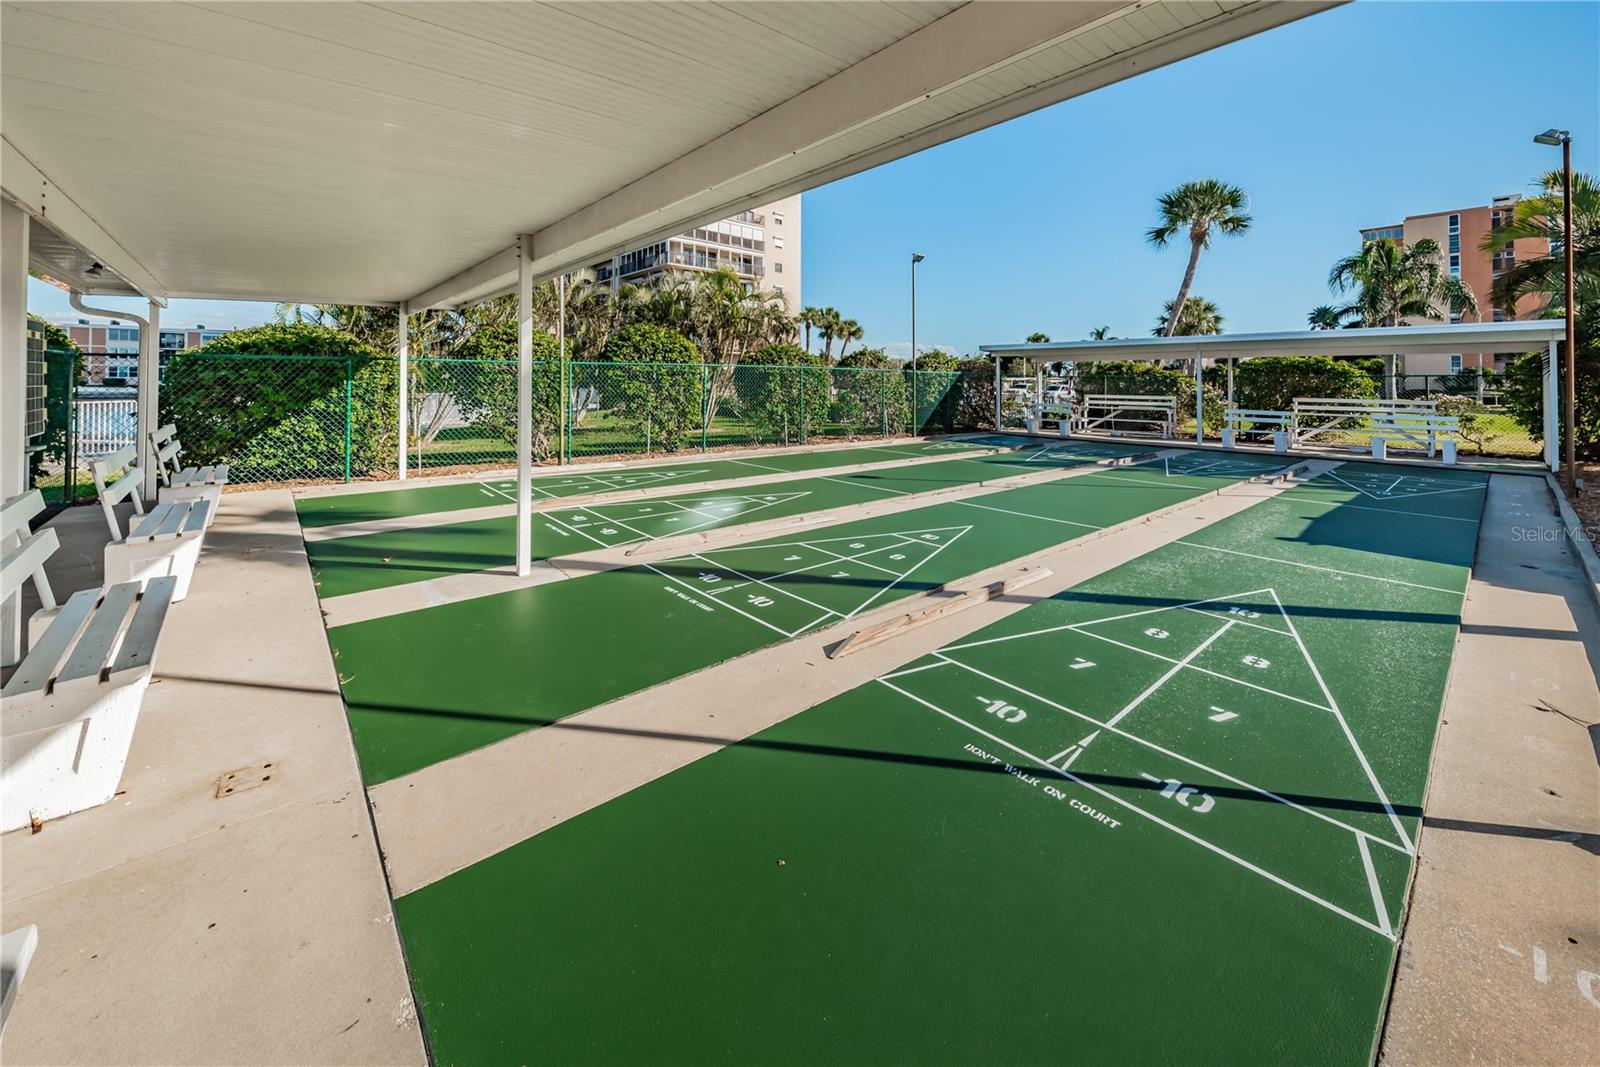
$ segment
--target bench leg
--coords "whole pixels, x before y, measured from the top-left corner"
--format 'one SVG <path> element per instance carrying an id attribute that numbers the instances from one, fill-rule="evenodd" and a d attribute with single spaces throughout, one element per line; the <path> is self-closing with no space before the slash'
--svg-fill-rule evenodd
<path id="1" fill-rule="evenodd" d="M 98 683 L 52 695 L 21 709 L 11 706 L 5 735 L 0 745 L 0 769 L 7 786 L 0 796 L 0 833 L 28 826 L 31 819 L 48 820 L 91 808 L 112 799 L 120 782 L 150 673 L 147 669 L 123 684 Z"/>
<path id="2" fill-rule="evenodd" d="M 1279 430 L 1273 432 L 1274 453 L 1287 453 L 1290 446 L 1290 435 L 1287 431 Z"/>
<path id="3" fill-rule="evenodd" d="M 1221 444 L 1224 449 L 1233 449 L 1235 446 L 1235 431 L 1230 428 L 1224 428 L 1221 432 Z"/>
<path id="4" fill-rule="evenodd" d="M 1374 460 L 1383 461 L 1386 459 L 1386 440 L 1381 437 L 1373 437 L 1371 443 L 1372 456 Z"/>

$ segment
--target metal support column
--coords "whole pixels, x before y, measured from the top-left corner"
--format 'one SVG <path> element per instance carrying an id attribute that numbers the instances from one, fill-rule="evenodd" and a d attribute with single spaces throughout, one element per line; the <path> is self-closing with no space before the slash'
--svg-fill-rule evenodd
<path id="1" fill-rule="evenodd" d="M 996 432 L 1003 431 L 1003 388 L 1001 372 L 1002 358 L 997 352 L 994 356 L 995 362 L 995 374 L 994 397 L 995 404 L 994 427 Z"/>
<path id="2" fill-rule="evenodd" d="M 1543 433 L 1545 465 L 1553 472 L 1559 472 L 1561 468 L 1560 429 L 1557 412 L 1560 395 L 1560 361 L 1557 341 L 1551 340 L 1548 346 L 1548 355 L 1545 370 L 1543 396 Z"/>
<path id="3" fill-rule="evenodd" d="M 27 292 L 30 216 L 11 202 L 0 200 L 0 299 L 0 411 L 0 464 L 0 499 L 8 499 L 23 492 L 27 483 L 26 385 L 27 381 Z M 0 664 L 9 666 L 21 660 L 21 590 L 0 605 Z"/>
<path id="4" fill-rule="evenodd" d="M 524 235 L 518 238 L 518 302 L 517 309 L 518 331 L 516 447 L 518 478 L 516 501 L 516 569 L 518 576 L 524 577 L 531 573 L 532 495 L 531 479 L 532 425 L 532 389 L 533 273 L 531 264 L 532 236 Z"/>
<path id="5" fill-rule="evenodd" d="M 153 300 L 148 302 L 147 321 L 141 325 L 138 361 L 139 376 L 136 411 L 137 452 L 139 465 L 143 473 L 141 492 L 144 500 L 148 502 L 157 500 L 159 488 L 158 460 L 152 447 L 151 436 L 159 425 L 159 395 L 160 377 L 159 354 L 159 330 L 160 306 Z"/>
<path id="6" fill-rule="evenodd" d="M 408 475 L 408 456 L 410 443 L 409 408 L 409 380 L 410 348 L 408 323 L 409 305 L 402 302 L 398 310 L 397 347 L 399 380 L 398 385 L 398 458 L 397 475 L 399 480 L 406 480 Z"/>

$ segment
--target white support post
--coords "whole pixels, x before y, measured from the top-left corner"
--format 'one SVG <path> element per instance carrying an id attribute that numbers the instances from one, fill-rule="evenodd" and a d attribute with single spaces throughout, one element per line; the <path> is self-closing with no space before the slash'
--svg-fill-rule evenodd
<path id="1" fill-rule="evenodd" d="M 26 391 L 27 369 L 27 287 L 29 252 L 30 216 L 10 201 L 0 200 L 0 436 L 0 499 L 9 499 L 23 492 L 27 482 Z M 21 590 L 0 605 L 0 664 L 11 666 L 21 660 Z"/>
<path id="2" fill-rule="evenodd" d="M 532 308 L 533 284 L 531 235 L 524 235 L 518 238 L 518 310 L 517 415 L 516 448 L 518 469 L 516 539 L 516 568 L 518 576 L 525 577 L 531 573 L 532 500 L 531 474 L 532 426 Z"/>
<path id="3" fill-rule="evenodd" d="M 407 479 L 410 428 L 409 423 L 409 373 L 410 347 L 408 327 L 409 305 L 402 301 L 398 310 L 397 348 L 398 364 L 398 453 L 397 478 L 402 481 Z"/>
<path id="4" fill-rule="evenodd" d="M 158 497 L 160 482 L 157 458 L 151 442 L 151 436 L 159 424 L 159 329 L 160 305 L 153 300 L 148 302 L 147 320 L 141 324 L 138 361 L 139 377 L 136 406 L 136 431 L 138 439 L 138 463 L 143 475 L 141 494 L 145 501 L 155 501 Z"/>
<path id="5" fill-rule="evenodd" d="M 999 353 L 995 353 L 995 385 L 994 394 L 995 406 L 994 427 L 997 433 L 1003 430 L 1003 386 L 1001 373 L 1002 357 Z"/>
<path id="6" fill-rule="evenodd" d="M 1561 468 L 1560 443 L 1560 428 L 1558 415 L 1560 368 L 1558 342 L 1552 339 L 1548 346 L 1548 356 L 1543 389 L 1543 423 L 1544 459 L 1547 466 L 1552 472 L 1559 472 Z"/>
<path id="7" fill-rule="evenodd" d="M 1194 364 L 1196 429 L 1195 434 L 1195 440 L 1197 444 L 1203 444 L 1204 435 L 1203 426 L 1203 373 L 1202 366 L 1203 362 L 1201 353 L 1198 349 L 1195 354 Z"/>
<path id="8" fill-rule="evenodd" d="M 1235 372 L 1236 358 L 1230 357 L 1227 362 L 1227 370 L 1226 403 L 1229 408 L 1233 407 L 1235 403 Z"/>

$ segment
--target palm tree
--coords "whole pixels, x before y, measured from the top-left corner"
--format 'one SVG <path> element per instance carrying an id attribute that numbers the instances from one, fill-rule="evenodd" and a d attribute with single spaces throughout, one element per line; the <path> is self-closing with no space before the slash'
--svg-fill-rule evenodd
<path id="1" fill-rule="evenodd" d="M 1201 250 L 1209 247 L 1213 231 L 1226 235 L 1240 235 L 1250 228 L 1253 219 L 1246 213 L 1249 198 L 1241 188 L 1213 179 L 1186 182 L 1165 194 L 1158 200 L 1161 222 L 1147 232 L 1147 240 L 1157 249 L 1164 248 L 1178 233 L 1186 231 L 1190 244 L 1188 264 L 1176 298 L 1169 307 L 1186 307 Z M 1172 336 L 1178 320 L 1169 320 L 1166 336 Z"/>
<path id="2" fill-rule="evenodd" d="M 1026 343 L 1034 344 L 1043 343 L 1049 343 L 1051 339 L 1049 335 L 1042 332 L 1035 332 L 1028 335 L 1026 339 Z"/>
<path id="3" fill-rule="evenodd" d="M 1329 305 L 1318 305 L 1308 315 L 1308 325 L 1314 330 L 1331 330 L 1339 328 L 1341 324 L 1341 315 L 1339 309 Z"/>
<path id="4" fill-rule="evenodd" d="M 1109 338 L 1110 326 L 1100 326 L 1092 329 L 1089 334 L 1089 340 L 1104 340 Z"/>
<path id="5" fill-rule="evenodd" d="M 1341 321 L 1356 319 L 1366 327 L 1400 326 L 1407 317 L 1437 321 L 1445 317 L 1441 308 L 1448 307 L 1454 313 L 1477 315 L 1480 307 L 1470 286 L 1446 270 L 1438 243 L 1427 237 L 1403 248 L 1391 238 L 1365 241 L 1359 251 L 1337 261 L 1328 275 L 1329 288 L 1340 293 L 1355 289 L 1355 300 L 1336 310 Z"/>
<path id="6" fill-rule="evenodd" d="M 851 341 L 858 341 L 864 339 L 864 329 L 855 319 L 842 319 L 838 326 L 838 336 L 841 340 L 840 359 L 842 360 Z"/>
<path id="7" fill-rule="evenodd" d="M 824 317 L 823 309 L 812 306 L 806 306 L 801 312 L 798 318 L 799 325 L 803 328 L 804 336 L 804 350 L 809 353 L 811 349 L 811 332 L 813 328 L 820 325 Z"/>
<path id="8" fill-rule="evenodd" d="M 1168 302 L 1164 305 L 1162 314 L 1152 332 L 1152 336 L 1199 336 L 1221 334 L 1223 318 L 1215 304 L 1195 295 L 1186 299 L 1177 322 L 1173 321 L 1174 302 Z"/>
<path id="9" fill-rule="evenodd" d="M 1517 202 L 1513 221 L 1487 234 L 1480 247 L 1491 255 L 1518 239 L 1543 239 L 1549 243 L 1547 256 L 1517 261 L 1497 278 L 1492 293 L 1494 305 L 1513 317 L 1516 304 L 1525 296 L 1536 295 L 1547 298 L 1544 313 L 1552 318 L 1565 313 L 1562 172 L 1553 171 L 1541 176 L 1542 195 Z M 1579 310 L 1600 306 L 1600 184 L 1589 174 L 1573 173 L 1574 290 Z"/>
<path id="10" fill-rule="evenodd" d="M 817 324 L 820 338 L 824 346 L 823 356 L 828 360 L 832 362 L 832 344 L 838 337 L 843 320 L 839 312 L 831 307 L 821 309 L 820 320 Z"/>

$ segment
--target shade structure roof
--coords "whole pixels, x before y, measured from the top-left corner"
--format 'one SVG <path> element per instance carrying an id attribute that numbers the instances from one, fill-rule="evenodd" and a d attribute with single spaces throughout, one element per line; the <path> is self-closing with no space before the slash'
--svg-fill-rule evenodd
<path id="1" fill-rule="evenodd" d="M 1035 362 L 1074 362 L 1141 361 L 1194 358 L 1197 352 L 1202 359 L 1227 358 L 1245 359 L 1268 356 L 1373 356 L 1528 351 L 1547 345 L 1565 336 L 1561 319 L 1494 323 L 1430 325 L 1181 337 L 982 345 L 980 351 L 1002 357 L 1020 357 Z"/>
<path id="2" fill-rule="evenodd" d="M 521 234 L 540 275 L 565 270 L 767 200 L 800 191 L 1333 6 L 1329 0 L 998 2 L 433 2 L 43 3 L 0 4 L 1 187 L 36 219 L 31 266 L 85 292 L 435 306 L 459 304 L 510 288 Z"/>

